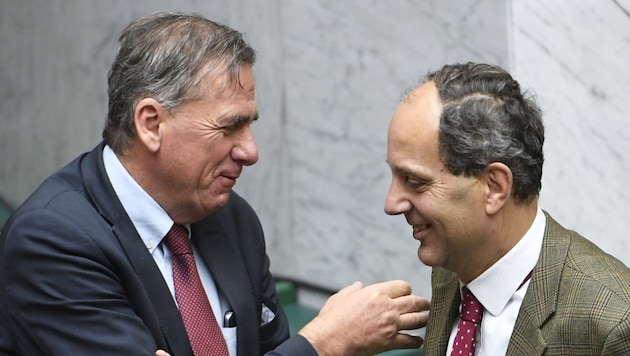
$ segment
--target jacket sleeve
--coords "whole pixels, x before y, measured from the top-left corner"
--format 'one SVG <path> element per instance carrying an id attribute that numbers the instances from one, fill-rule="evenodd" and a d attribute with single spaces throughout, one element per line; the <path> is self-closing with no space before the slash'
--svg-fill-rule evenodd
<path id="1" fill-rule="evenodd" d="M 0 323 L 11 332 L 13 347 L 19 348 L 19 354 L 30 355 L 61 355 L 65 354 L 86 355 L 93 354 L 155 355 L 156 344 L 146 326 L 136 313 L 128 298 L 110 255 L 94 240 L 107 238 L 102 231 L 91 224 L 98 223 L 88 214 L 73 217 L 59 210 L 45 209 L 36 209 L 19 214 L 4 231 L 0 244 Z"/>
<path id="2" fill-rule="evenodd" d="M 309 342 L 305 338 L 300 335 L 294 335 L 276 348 L 276 349 L 269 352 L 264 355 L 267 356 L 318 356 L 315 350 Z"/>

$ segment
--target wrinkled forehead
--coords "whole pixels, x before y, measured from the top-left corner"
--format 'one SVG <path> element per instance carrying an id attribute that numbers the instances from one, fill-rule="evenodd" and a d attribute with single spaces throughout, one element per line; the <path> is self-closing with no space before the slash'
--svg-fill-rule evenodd
<path id="1" fill-rule="evenodd" d="M 253 75 L 252 66 L 249 64 L 242 64 L 236 73 L 224 63 L 219 63 L 209 63 L 200 70 L 197 76 L 197 84 L 193 90 L 196 91 L 197 97 L 202 100 L 213 100 L 230 97 L 245 98 L 255 96 L 255 80 Z"/>

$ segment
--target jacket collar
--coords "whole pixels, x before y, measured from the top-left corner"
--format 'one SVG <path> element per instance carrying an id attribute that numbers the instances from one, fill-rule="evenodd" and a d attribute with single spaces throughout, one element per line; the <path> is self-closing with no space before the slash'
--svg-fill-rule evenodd
<path id="1" fill-rule="evenodd" d="M 440 299 L 432 301 L 432 305 L 429 316 L 429 320 L 426 332 L 428 344 L 427 342 L 424 347 L 424 355 L 445 355 L 446 353 L 452 326 L 459 312 L 460 297 L 459 288 L 459 282 L 456 274 L 439 267 L 432 268 L 432 294 Z"/>
<path id="2" fill-rule="evenodd" d="M 553 316 L 557 309 L 560 281 L 569 246 L 569 242 L 562 227 L 545 211 L 547 222 L 540 258 L 534 270 L 531 281 L 521 307 L 508 348 L 507 354 L 524 354 L 539 355 L 543 353 L 546 347 L 546 342 L 543 337 L 541 331 L 542 326 Z"/>
<path id="3" fill-rule="evenodd" d="M 569 247 L 569 243 L 563 228 L 544 211 L 547 222 L 540 257 L 534 269 L 529 286 L 520 309 L 509 344 L 506 354 L 511 355 L 521 354 L 532 355 L 542 355 L 546 347 L 546 342 L 541 331 L 542 326 L 553 316 L 557 309 L 560 280 Z M 432 270 L 432 288 L 434 296 L 439 296 L 440 301 L 435 301 L 436 306 L 431 312 L 426 334 L 432 336 L 425 346 L 424 355 L 445 355 L 452 326 L 457 316 L 460 301 L 459 288 L 459 282 L 456 274 L 438 267 Z"/>
<path id="4" fill-rule="evenodd" d="M 147 323 L 159 347 L 171 350 L 171 354 L 182 355 L 193 355 L 180 314 L 168 288 L 158 268 L 117 197 L 105 171 L 103 160 L 103 149 L 105 145 L 102 141 L 98 146 L 82 158 L 80 167 L 86 191 L 96 208 L 106 221 L 111 225 L 112 231 L 118 240 L 143 285 L 148 297 L 151 299 L 159 327 Z"/>

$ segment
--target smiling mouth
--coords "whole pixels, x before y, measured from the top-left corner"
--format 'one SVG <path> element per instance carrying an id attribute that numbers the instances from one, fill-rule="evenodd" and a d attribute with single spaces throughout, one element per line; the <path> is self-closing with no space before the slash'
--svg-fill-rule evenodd
<path id="1" fill-rule="evenodd" d="M 429 228 L 431 226 L 428 224 L 423 224 L 421 225 L 413 225 L 413 231 L 414 233 L 418 232 L 423 231 Z"/>
<path id="2" fill-rule="evenodd" d="M 431 227 L 431 225 L 429 224 L 415 224 L 417 225 L 412 225 L 413 229 L 413 235 L 414 239 L 419 240 L 423 238 Z"/>

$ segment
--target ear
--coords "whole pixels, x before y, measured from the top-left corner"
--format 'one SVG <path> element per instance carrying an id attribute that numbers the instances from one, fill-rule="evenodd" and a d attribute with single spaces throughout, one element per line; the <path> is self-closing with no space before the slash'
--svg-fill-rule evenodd
<path id="1" fill-rule="evenodd" d="M 505 204 L 510 198 L 512 192 L 513 182 L 513 176 L 509 167 L 503 163 L 497 162 L 493 162 L 487 166 L 484 172 L 486 187 L 485 205 L 487 215 L 495 215 Z"/>
<path id="2" fill-rule="evenodd" d="M 134 115 L 134 123 L 139 141 L 144 146 L 151 152 L 157 152 L 160 148 L 162 136 L 161 134 L 160 127 L 161 123 L 166 112 L 156 100 L 151 98 L 144 98 L 138 102 L 135 108 Z"/>

